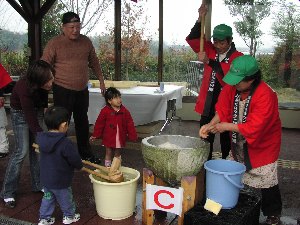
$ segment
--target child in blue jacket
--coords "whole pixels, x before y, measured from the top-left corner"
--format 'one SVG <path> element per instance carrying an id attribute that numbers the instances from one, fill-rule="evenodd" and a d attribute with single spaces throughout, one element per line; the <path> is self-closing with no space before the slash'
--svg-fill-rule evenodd
<path id="1" fill-rule="evenodd" d="M 45 113 L 44 120 L 49 132 L 41 132 L 37 134 L 37 142 L 39 146 L 40 156 L 40 180 L 44 189 L 44 194 L 40 209 L 40 216 L 39 225 L 47 225 L 55 223 L 55 218 L 51 217 L 55 207 L 55 202 L 57 201 L 63 213 L 63 224 L 69 224 L 76 222 L 80 219 L 80 214 L 75 213 L 76 208 L 72 193 L 71 184 L 74 173 L 74 169 L 80 170 L 83 166 L 81 158 L 73 143 L 65 136 L 68 129 L 68 122 L 69 118 L 68 111 L 62 107 L 49 107 Z"/>

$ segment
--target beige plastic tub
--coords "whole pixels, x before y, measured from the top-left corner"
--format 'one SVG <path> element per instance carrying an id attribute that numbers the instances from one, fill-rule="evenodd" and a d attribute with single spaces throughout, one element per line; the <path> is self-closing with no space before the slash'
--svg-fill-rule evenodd
<path id="1" fill-rule="evenodd" d="M 93 185 L 95 202 L 96 204 L 96 210 L 99 216 L 105 219 L 120 220 L 130 217 L 133 213 L 135 209 L 136 203 L 136 198 L 137 182 L 140 176 L 139 171 L 128 167 L 121 167 L 120 169 L 123 173 L 125 181 L 120 183 L 109 183 L 105 181 L 101 181 L 100 178 L 90 175 L 89 176 Z"/>

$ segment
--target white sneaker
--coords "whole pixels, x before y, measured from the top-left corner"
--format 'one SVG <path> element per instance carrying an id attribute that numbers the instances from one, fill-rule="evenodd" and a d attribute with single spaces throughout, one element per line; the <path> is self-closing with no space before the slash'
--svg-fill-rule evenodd
<path id="1" fill-rule="evenodd" d="M 72 217 L 70 217 L 64 216 L 63 219 L 63 224 L 71 224 L 71 223 L 79 221 L 80 217 L 80 214 L 76 213 L 78 214 L 76 214 Z"/>
<path id="2" fill-rule="evenodd" d="M 51 225 L 55 223 L 55 218 L 53 217 L 46 219 L 40 219 L 38 225 Z"/>

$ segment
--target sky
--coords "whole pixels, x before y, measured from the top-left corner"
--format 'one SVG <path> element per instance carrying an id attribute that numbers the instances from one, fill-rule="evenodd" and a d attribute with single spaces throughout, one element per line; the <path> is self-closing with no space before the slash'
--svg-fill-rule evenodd
<path id="1" fill-rule="evenodd" d="M 198 17 L 198 9 L 201 4 L 202 0 L 164 0 L 164 41 L 170 44 L 186 45 L 185 38 L 189 33 L 195 22 Z M 0 19 L 0 28 L 23 33 L 27 31 L 27 25 L 24 21 L 5 0 L 0 0 L 0 12 L 3 16 Z M 242 47 L 246 47 L 244 42 L 237 34 L 234 28 L 233 23 L 234 20 L 230 14 L 228 8 L 223 4 L 223 0 L 212 0 L 212 28 L 221 23 L 225 23 L 233 28 L 233 39 L 237 46 Z M 148 31 L 154 36 L 154 39 L 158 39 L 158 0 L 148 0 L 145 11 L 150 17 L 147 27 Z M 270 18 L 263 20 L 261 27 L 264 33 L 262 37 L 264 48 L 269 48 L 273 46 L 274 42 L 273 38 L 270 34 L 270 29 L 272 21 L 270 15 Z M 100 34 L 106 29 L 101 21 L 92 34 Z M 295 3 L 300 7 L 300 0 L 284 0 Z M 111 21 L 113 21 L 113 12 L 106 14 L 106 18 L 111 17 Z M 131 4 L 139 4 L 127 0 Z M 2 12 L 4 8 L 6 12 Z"/>

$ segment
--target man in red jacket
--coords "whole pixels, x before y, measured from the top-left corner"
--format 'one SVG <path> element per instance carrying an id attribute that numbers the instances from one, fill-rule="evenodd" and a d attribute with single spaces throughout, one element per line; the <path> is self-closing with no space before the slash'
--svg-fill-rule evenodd
<path id="1" fill-rule="evenodd" d="M 195 107 L 195 111 L 201 115 L 200 123 L 200 127 L 208 123 L 215 115 L 215 107 L 220 91 L 225 84 L 222 80 L 228 71 L 231 63 L 235 58 L 242 55 L 242 53 L 237 51 L 233 42 L 232 41 L 232 28 L 224 24 L 221 24 L 215 27 L 213 31 L 213 43 L 208 40 L 204 42 L 204 51 L 200 53 L 200 29 L 201 17 L 207 13 L 207 6 L 202 4 L 199 10 L 199 17 L 191 31 L 185 40 L 198 55 L 199 61 L 204 62 L 204 72 L 199 94 Z M 230 143 L 229 132 L 220 134 L 220 139 L 222 155 L 222 158 L 227 158 L 230 148 Z M 212 159 L 214 136 L 212 133 L 207 139 L 210 143 L 210 153 L 208 159 Z"/>

